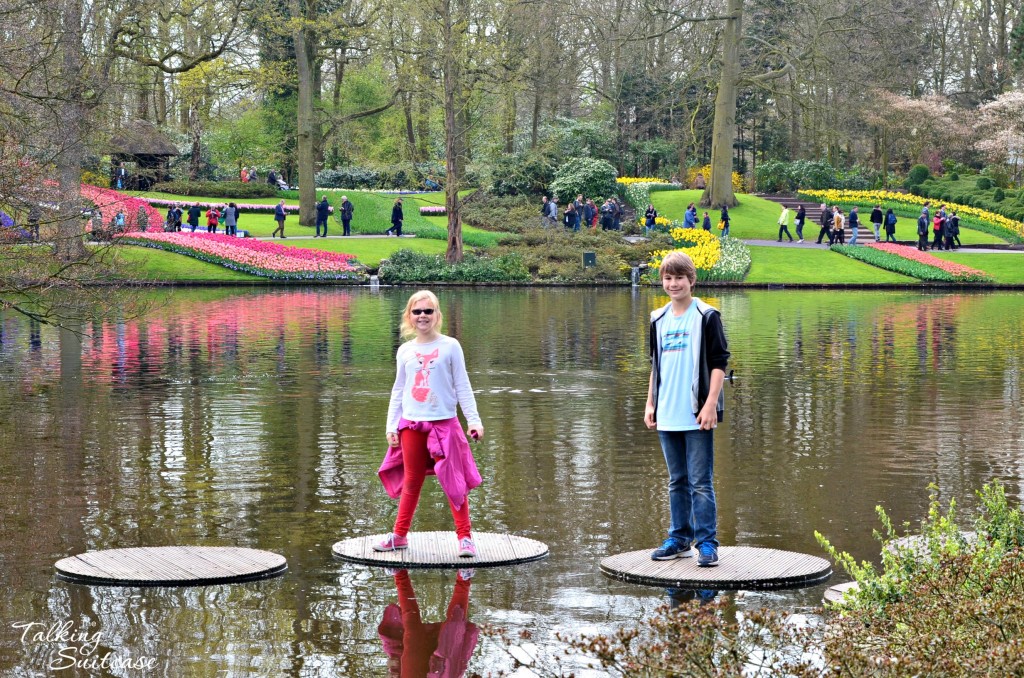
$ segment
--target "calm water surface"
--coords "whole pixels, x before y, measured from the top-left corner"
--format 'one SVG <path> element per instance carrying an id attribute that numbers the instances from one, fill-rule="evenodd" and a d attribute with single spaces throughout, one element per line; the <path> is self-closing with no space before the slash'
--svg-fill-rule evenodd
<path id="1" fill-rule="evenodd" d="M 397 510 L 376 479 L 397 341 L 396 322 L 409 290 L 292 289 L 284 291 L 188 290 L 158 293 L 159 306 L 143 320 L 83 327 L 84 337 L 0 315 L 0 622 L 0 675 L 373 676 L 396 670 L 396 645 L 381 639 L 399 597 L 394 576 L 332 559 L 330 547 L 340 539 L 388 530 Z M 922 518 L 931 481 L 970 511 L 975 488 L 998 477 L 1018 499 L 1024 477 L 1024 295 L 704 290 L 704 298 L 722 309 L 738 379 L 728 387 L 726 421 L 715 434 L 720 541 L 821 554 L 812 535 L 816 529 L 859 558 L 876 558 L 874 506 L 883 505 L 898 523 Z M 488 438 L 474 449 L 486 483 L 471 496 L 475 529 L 521 534 L 550 544 L 550 559 L 521 567 L 478 570 L 469 582 L 469 622 L 530 631 L 543 652 L 555 650 L 554 632 L 607 632 L 632 623 L 668 600 L 666 591 L 610 581 L 598 571 L 602 556 L 658 545 L 667 527 L 666 475 L 656 435 L 642 426 L 647 377 L 646 316 L 667 299 L 656 290 L 443 290 L 444 330 L 462 341 Z M 237 545 L 278 551 L 289 559 L 286 576 L 257 583 L 193 588 L 111 588 L 67 584 L 54 578 L 53 562 L 84 550 L 169 544 Z M 96 656 L 154 660 L 155 670 L 51 669 L 69 663 L 63 640 L 22 639 L 26 622 L 41 630 L 62 622 L 97 639 Z M 442 622 L 456 585 L 453 571 L 410 573 L 424 623 Z M 822 587 L 736 596 L 736 607 L 770 605 L 809 612 L 821 598 Z M 512 670 L 512 661 L 494 642 L 482 637 L 460 649 L 470 671 Z M 413 529 L 448 530 L 451 520 L 435 482 L 427 484 Z"/>

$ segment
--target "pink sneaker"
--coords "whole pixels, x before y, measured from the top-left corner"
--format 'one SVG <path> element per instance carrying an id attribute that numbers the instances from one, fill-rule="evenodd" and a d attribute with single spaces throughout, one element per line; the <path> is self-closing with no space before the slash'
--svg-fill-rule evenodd
<path id="1" fill-rule="evenodd" d="M 408 548 L 408 537 L 403 537 L 394 533 L 390 533 L 380 542 L 372 546 L 373 550 L 380 552 L 388 552 Z"/>
<path id="2" fill-rule="evenodd" d="M 459 546 L 458 557 L 476 557 L 477 553 L 474 542 L 471 537 L 464 537 L 459 540 Z"/>

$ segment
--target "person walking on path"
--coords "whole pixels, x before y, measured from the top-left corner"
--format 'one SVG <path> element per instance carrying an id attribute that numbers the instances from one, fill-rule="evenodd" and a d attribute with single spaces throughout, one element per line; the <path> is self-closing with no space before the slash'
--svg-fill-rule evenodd
<path id="1" fill-rule="evenodd" d="M 342 196 L 341 211 L 341 217 L 343 228 L 343 236 L 351 236 L 351 231 L 350 226 L 354 211 L 354 205 L 348 200 L 347 196 Z"/>
<path id="2" fill-rule="evenodd" d="M 959 232 L 959 218 L 956 212 L 952 211 L 950 215 L 945 221 L 943 232 L 944 236 L 944 245 L 946 250 L 951 251 L 955 249 L 954 242 L 955 234 Z"/>
<path id="3" fill-rule="evenodd" d="M 286 216 L 285 201 L 283 198 L 275 208 L 274 218 L 277 223 L 277 228 L 272 233 L 272 239 L 279 232 L 282 239 L 285 239 L 284 230 Z"/>
<path id="4" fill-rule="evenodd" d="M 578 194 L 576 199 L 573 204 L 574 208 L 575 223 L 572 229 L 576 232 L 580 231 L 581 222 L 583 217 L 583 209 L 585 202 L 582 194 Z"/>
<path id="5" fill-rule="evenodd" d="M 782 242 L 783 232 L 788 237 L 789 242 L 793 242 L 793 238 L 789 231 L 788 225 L 789 217 L 789 209 L 787 205 L 782 205 L 782 210 L 778 222 L 779 229 L 778 238 L 778 242 Z"/>
<path id="6" fill-rule="evenodd" d="M 803 228 L 806 222 L 806 211 L 805 207 L 802 203 L 798 208 L 795 217 L 796 236 L 799 243 L 803 243 Z"/>
<path id="7" fill-rule="evenodd" d="M 706 231 L 711 232 L 711 219 L 708 212 L 706 210 L 703 215 L 702 228 Z"/>
<path id="8" fill-rule="evenodd" d="M 833 214 L 828 210 L 827 205 L 823 203 L 820 207 L 821 209 L 820 222 L 821 228 L 817 240 L 817 244 L 822 244 L 822 240 L 826 235 L 829 239 L 829 245 L 833 244 L 832 230 L 833 222 Z"/>
<path id="9" fill-rule="evenodd" d="M 696 219 L 697 217 L 695 205 L 691 202 L 687 207 L 684 213 L 683 227 L 688 229 L 696 227 Z"/>
<path id="10" fill-rule="evenodd" d="M 831 243 L 834 244 L 845 244 L 844 219 L 841 209 L 836 206 L 833 209 L 833 227 Z"/>
<path id="11" fill-rule="evenodd" d="M 606 199 L 600 209 L 601 230 L 611 230 L 614 222 L 613 215 L 614 208 L 610 199 Z"/>
<path id="12" fill-rule="evenodd" d="M 391 222 L 392 226 L 383 233 L 387 236 L 394 232 L 397 238 L 402 236 L 402 228 L 404 217 L 401 198 L 397 198 L 393 206 L 391 216 Z"/>
<path id="13" fill-rule="evenodd" d="M 897 221 L 897 217 L 894 213 L 892 208 L 889 208 L 885 216 L 885 228 L 886 236 L 885 241 L 895 243 L 897 242 L 894 235 Z"/>
<path id="14" fill-rule="evenodd" d="M 697 273 L 692 259 L 683 252 L 673 251 L 666 255 L 660 267 L 661 284 L 671 300 L 667 305 L 651 312 L 649 343 L 652 366 L 643 423 L 650 429 L 657 428 L 669 475 L 670 530 L 662 546 L 651 553 L 652 560 L 669 560 L 693 555 L 693 546 L 697 546 L 699 567 L 709 567 L 718 565 L 717 510 L 713 482 L 713 430 L 723 420 L 724 404 L 723 382 L 730 355 L 719 311 L 692 295 Z"/>
<path id="15" fill-rule="evenodd" d="M 851 208 L 849 216 L 849 225 L 851 229 L 851 237 L 848 245 L 856 245 L 859 231 L 859 215 L 858 208 L 856 205 Z"/>
<path id="16" fill-rule="evenodd" d="M 918 246 L 918 251 L 926 251 L 928 247 L 928 230 L 929 226 L 927 205 L 925 205 L 922 210 L 917 222 Z"/>
<path id="17" fill-rule="evenodd" d="M 315 237 L 327 237 L 327 232 L 328 219 L 330 211 L 330 205 L 326 195 L 323 195 L 321 200 L 316 207 Z"/>
<path id="18" fill-rule="evenodd" d="M 189 208 L 188 215 L 188 220 L 187 220 L 192 232 L 194 233 L 198 227 L 201 214 L 201 210 L 200 205 L 197 203 Z"/>
<path id="19" fill-rule="evenodd" d="M 621 220 L 624 211 L 621 203 L 614 196 L 611 198 L 613 225 L 613 230 L 617 231 L 621 231 Z"/>
<path id="20" fill-rule="evenodd" d="M 881 206 L 876 204 L 873 209 L 870 216 L 870 221 L 872 224 L 874 232 L 875 242 L 880 242 L 881 238 L 880 231 L 883 220 L 883 215 Z"/>
<path id="21" fill-rule="evenodd" d="M 954 249 L 962 247 L 959 237 L 960 228 L 959 227 L 960 219 L 955 211 L 953 211 L 948 223 L 952 239 L 951 242 L 955 242 L 956 247 Z"/>
<path id="22" fill-rule="evenodd" d="M 563 216 L 563 224 L 566 230 L 571 231 L 575 229 L 577 222 L 577 216 L 575 210 L 575 206 L 573 202 L 569 202 L 565 209 Z"/>
<path id="23" fill-rule="evenodd" d="M 723 205 L 721 208 L 720 219 L 722 232 L 721 237 L 728 237 L 730 229 L 730 218 L 727 206 Z"/>
<path id="24" fill-rule="evenodd" d="M 230 202 L 224 211 L 224 215 L 225 234 L 232 236 L 237 236 L 237 223 L 239 214 L 239 210 L 235 202 Z"/>
<path id="25" fill-rule="evenodd" d="M 457 406 L 461 408 L 466 419 L 468 436 L 478 440 L 483 438 L 484 431 L 468 376 L 462 347 L 457 340 L 441 333 L 442 317 L 437 297 L 431 291 L 421 290 L 410 297 L 403 312 L 400 333 L 407 341 L 396 351 L 397 373 L 391 393 L 386 426 L 386 436 L 389 447 L 378 474 L 389 496 L 399 499 L 398 513 L 391 533 L 372 547 L 379 552 L 408 548 L 408 536 L 426 474 L 435 474 L 447 499 L 455 523 L 459 557 L 475 557 L 476 549 L 471 530 L 468 493 L 482 482 L 466 437 L 457 416 Z"/>
<path id="26" fill-rule="evenodd" d="M 585 228 L 592 228 L 595 214 L 595 209 L 593 201 L 588 198 L 584 203 L 582 217 L 582 221 Z"/>

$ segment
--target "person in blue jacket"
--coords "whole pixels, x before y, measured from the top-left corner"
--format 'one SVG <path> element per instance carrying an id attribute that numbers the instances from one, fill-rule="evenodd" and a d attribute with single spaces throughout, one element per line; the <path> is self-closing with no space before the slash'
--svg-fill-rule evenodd
<path id="1" fill-rule="evenodd" d="M 315 237 L 327 237 L 327 228 L 330 206 L 326 195 L 324 195 L 316 207 Z"/>

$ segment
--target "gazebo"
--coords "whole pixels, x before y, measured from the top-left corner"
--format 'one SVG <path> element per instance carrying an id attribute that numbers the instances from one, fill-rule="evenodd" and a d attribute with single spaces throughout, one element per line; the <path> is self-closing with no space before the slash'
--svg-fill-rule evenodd
<path id="1" fill-rule="evenodd" d="M 151 122 L 137 119 L 125 124 L 110 140 L 108 148 L 111 156 L 111 186 L 115 185 L 114 171 L 124 162 L 128 174 L 126 188 L 137 190 L 148 190 L 153 184 L 170 179 L 168 167 L 170 158 L 179 154 L 174 143 Z"/>

